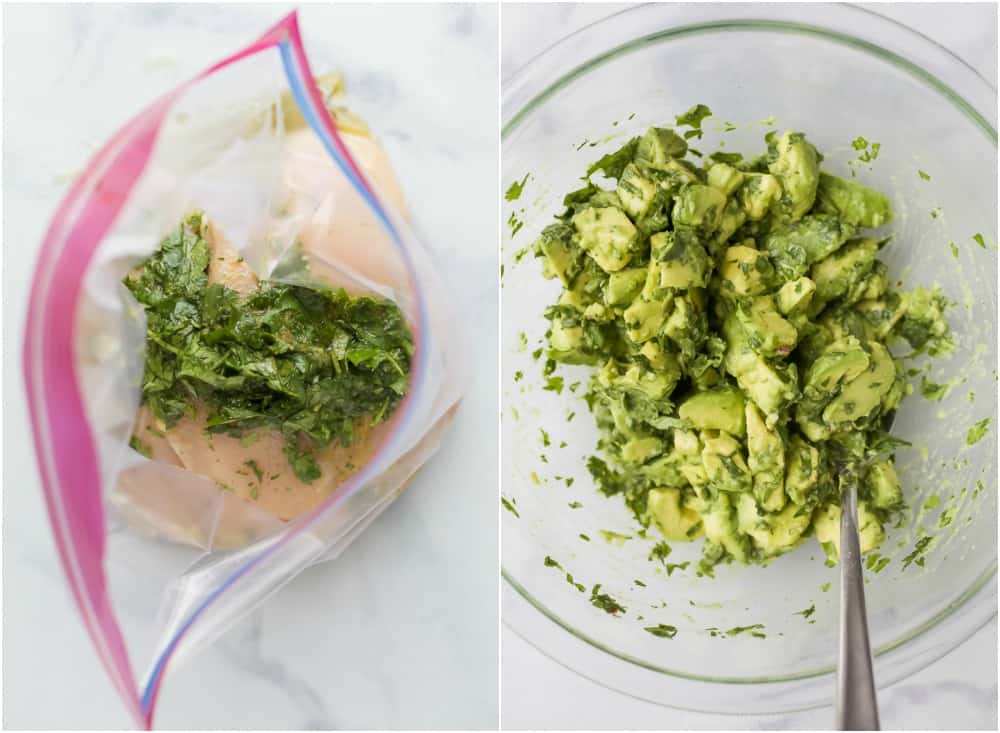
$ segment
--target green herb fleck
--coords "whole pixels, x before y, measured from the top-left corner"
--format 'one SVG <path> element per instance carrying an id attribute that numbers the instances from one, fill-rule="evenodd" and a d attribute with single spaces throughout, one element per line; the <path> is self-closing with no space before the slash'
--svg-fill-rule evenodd
<path id="1" fill-rule="evenodd" d="M 595 584 L 592 589 L 590 600 L 593 605 L 611 615 L 617 615 L 621 613 L 625 613 L 627 609 L 620 604 L 613 598 L 607 594 L 599 592 L 602 584 Z"/>
<path id="2" fill-rule="evenodd" d="M 520 517 L 519 513 L 511 500 L 509 500 L 505 497 L 501 497 L 501 502 L 503 507 L 513 514 L 518 518 Z"/>
<path id="3" fill-rule="evenodd" d="M 672 551 L 671 546 L 665 542 L 662 541 L 655 544 L 648 557 L 648 560 L 652 561 L 657 560 L 665 564 L 665 561 Z"/>
<path id="4" fill-rule="evenodd" d="M 579 537 L 579 538 L 585 541 L 589 542 L 591 541 L 589 536 L 585 534 L 581 533 L 580 532 Z"/>
<path id="5" fill-rule="evenodd" d="M 957 259 L 959 255 L 959 251 L 957 246 L 954 242 L 950 242 L 949 245 L 953 257 Z"/>
<path id="6" fill-rule="evenodd" d="M 662 638 L 667 638 L 672 639 L 677 635 L 678 630 L 675 626 L 663 624 L 662 623 L 655 626 L 644 627 L 644 630 L 655 636 Z"/>
<path id="7" fill-rule="evenodd" d="M 795 615 L 799 615 L 808 620 L 815 612 L 815 605 L 814 603 L 809 607 L 799 612 L 795 612 Z"/>
<path id="8" fill-rule="evenodd" d="M 546 555 L 544 559 L 544 567 L 553 567 L 558 569 L 563 571 L 563 569 L 559 562 L 550 557 L 551 556 Z"/>
<path id="9" fill-rule="evenodd" d="M 973 445 L 979 442 L 986 435 L 991 418 L 987 417 L 970 427 L 967 434 L 966 441 L 967 445 Z"/>
<path id="10" fill-rule="evenodd" d="M 622 546 L 624 542 L 632 538 L 631 536 L 618 533 L 613 531 L 601 529 L 600 532 L 605 541 L 609 544 L 613 544 L 617 546 Z"/>
<path id="11" fill-rule="evenodd" d="M 514 181 L 505 193 L 505 197 L 507 201 L 514 201 L 520 198 L 526 183 L 530 175 L 531 174 L 525 174 L 524 178 L 520 181 Z"/>
<path id="12" fill-rule="evenodd" d="M 568 504 L 569 508 L 574 509 L 582 508 L 583 504 L 577 501 L 574 501 Z"/>
<path id="13" fill-rule="evenodd" d="M 931 176 L 922 170 L 918 170 L 919 177 L 924 180 L 926 181 L 930 181 L 931 180 Z"/>
<path id="14" fill-rule="evenodd" d="M 981 248 L 986 249 L 986 244 L 983 236 L 981 233 L 977 233 L 972 237 Z"/>

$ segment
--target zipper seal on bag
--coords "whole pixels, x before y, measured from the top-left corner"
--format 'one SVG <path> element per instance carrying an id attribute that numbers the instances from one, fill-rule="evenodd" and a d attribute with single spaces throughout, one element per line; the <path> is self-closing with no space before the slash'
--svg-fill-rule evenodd
<path id="1" fill-rule="evenodd" d="M 414 279 L 415 265 L 392 214 L 382 207 L 375 192 L 339 137 L 310 71 L 294 10 L 251 45 L 219 62 L 167 94 L 127 123 L 96 155 L 62 201 L 47 230 L 33 277 L 24 339 L 22 363 L 33 435 L 46 503 L 60 559 L 76 603 L 99 656 L 137 726 L 151 728 L 157 695 L 168 661 L 185 633 L 205 608 L 255 566 L 325 514 L 336 510 L 385 467 L 386 456 L 398 442 L 426 380 L 430 331 L 426 302 Z M 172 104 L 196 82 L 240 60 L 278 46 L 295 102 L 324 147 L 385 227 L 407 269 L 415 300 L 414 357 L 406 396 L 390 420 L 390 431 L 373 459 L 316 509 L 287 528 L 283 535 L 231 575 L 193 611 L 159 657 L 141 696 L 111 602 L 104 567 L 106 536 L 105 509 L 94 437 L 85 414 L 75 363 L 75 317 L 84 275 L 96 250 L 112 226 L 151 157 L 159 130 Z"/>

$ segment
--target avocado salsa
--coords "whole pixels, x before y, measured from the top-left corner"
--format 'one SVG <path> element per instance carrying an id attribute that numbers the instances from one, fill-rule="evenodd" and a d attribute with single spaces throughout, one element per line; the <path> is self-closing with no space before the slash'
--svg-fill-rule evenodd
<path id="1" fill-rule="evenodd" d="M 948 353 L 954 347 L 944 314 L 948 302 L 938 289 L 895 290 L 879 253 L 892 239 L 871 231 L 893 221 L 891 202 L 883 193 L 821 170 L 823 157 L 801 132 L 768 133 L 765 152 L 751 159 L 723 150 L 709 156 L 689 149 L 687 141 L 701 124 L 682 115 L 676 122 L 694 128 L 683 135 L 657 126 L 589 166 L 583 187 L 564 196 L 564 209 L 532 245 L 547 278 L 561 280 L 562 294 L 547 310 L 547 374 L 559 363 L 593 366 L 586 399 L 602 436 L 587 466 L 603 494 L 622 496 L 643 526 L 654 525 L 668 541 L 704 540 L 701 573 L 721 562 L 763 563 L 790 550 L 814 534 L 832 563 L 839 559 L 840 496 L 847 471 L 858 476 L 861 551 L 870 552 L 884 540 L 884 527 L 903 511 L 906 502 L 893 464 L 893 451 L 906 443 L 887 434 L 893 412 L 911 390 L 902 362 L 889 348 L 907 342 L 911 355 Z"/>

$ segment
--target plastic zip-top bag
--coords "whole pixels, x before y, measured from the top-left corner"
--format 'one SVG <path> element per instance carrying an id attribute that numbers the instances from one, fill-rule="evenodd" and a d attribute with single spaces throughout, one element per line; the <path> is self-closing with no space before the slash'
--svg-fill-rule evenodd
<path id="1" fill-rule="evenodd" d="M 127 124 L 95 155 L 60 205 L 48 229 L 35 270 L 26 324 L 23 363 L 34 441 L 51 524 L 69 585 L 97 652 L 138 726 L 151 727 L 158 690 L 168 668 L 212 640 L 304 568 L 341 552 L 402 490 L 408 479 L 433 452 L 460 397 L 459 350 L 433 264 L 402 218 L 402 197 L 384 154 L 364 124 L 340 105 L 338 77 L 313 78 L 293 13 L 250 45 L 162 97 Z M 136 577 L 162 597 L 155 635 L 127 633 L 112 609 L 113 589 Z M 140 684 L 127 651 L 137 648 L 153 657 Z M 108 556 L 124 559 L 122 578 L 110 576 Z"/>

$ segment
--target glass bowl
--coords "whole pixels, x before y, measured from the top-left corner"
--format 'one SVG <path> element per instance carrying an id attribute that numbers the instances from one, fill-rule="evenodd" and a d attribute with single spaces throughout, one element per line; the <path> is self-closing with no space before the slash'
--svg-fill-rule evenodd
<path id="1" fill-rule="evenodd" d="M 696 577 L 700 543 L 672 545 L 671 569 L 650 556 L 655 530 L 645 539 L 621 498 L 598 494 L 584 464 L 598 437 L 583 397 L 588 367 L 561 367 L 562 393 L 549 389 L 535 350 L 544 344 L 544 308 L 555 301 L 561 285 L 542 279 L 539 265 L 526 250 L 592 161 L 654 124 L 665 125 L 698 102 L 708 105 L 717 115 L 705 122 L 700 149 L 759 153 L 767 130 L 801 129 L 826 157 L 824 167 L 845 176 L 853 166 L 860 181 L 891 194 L 897 214 L 894 243 L 880 255 L 903 288 L 939 284 L 955 304 L 948 313 L 957 341 L 953 357 L 935 360 L 929 379 L 956 383 L 941 402 L 930 402 L 916 389 L 899 410 L 893 432 L 914 445 L 897 453 L 897 468 L 912 508 L 880 549 L 891 561 L 879 572 L 867 571 L 868 605 L 879 687 L 891 684 L 923 668 L 964 641 L 996 614 L 996 272 L 996 91 L 958 58 L 913 31 L 871 12 L 848 6 L 745 4 L 656 4 L 620 12 L 561 41 L 513 76 L 503 91 L 503 188 L 528 176 L 520 197 L 504 203 L 508 227 L 503 249 L 502 320 L 503 559 L 505 623 L 545 653 L 592 680 L 636 697 L 683 709 L 730 713 L 776 713 L 827 704 L 833 699 L 839 577 L 813 539 L 766 567 L 719 566 L 714 579 Z M 628 611 L 611 616 L 589 603 L 592 586 L 597 584 Z M 862 165 L 851 142 L 859 136 L 880 144 L 878 158 Z M 993 422 L 983 440 L 967 446 L 967 428 L 988 417 Z M 678 628 L 675 638 L 656 637 L 643 628 L 663 623 Z M 924 535 L 935 538 L 922 559 L 913 550 Z"/>

